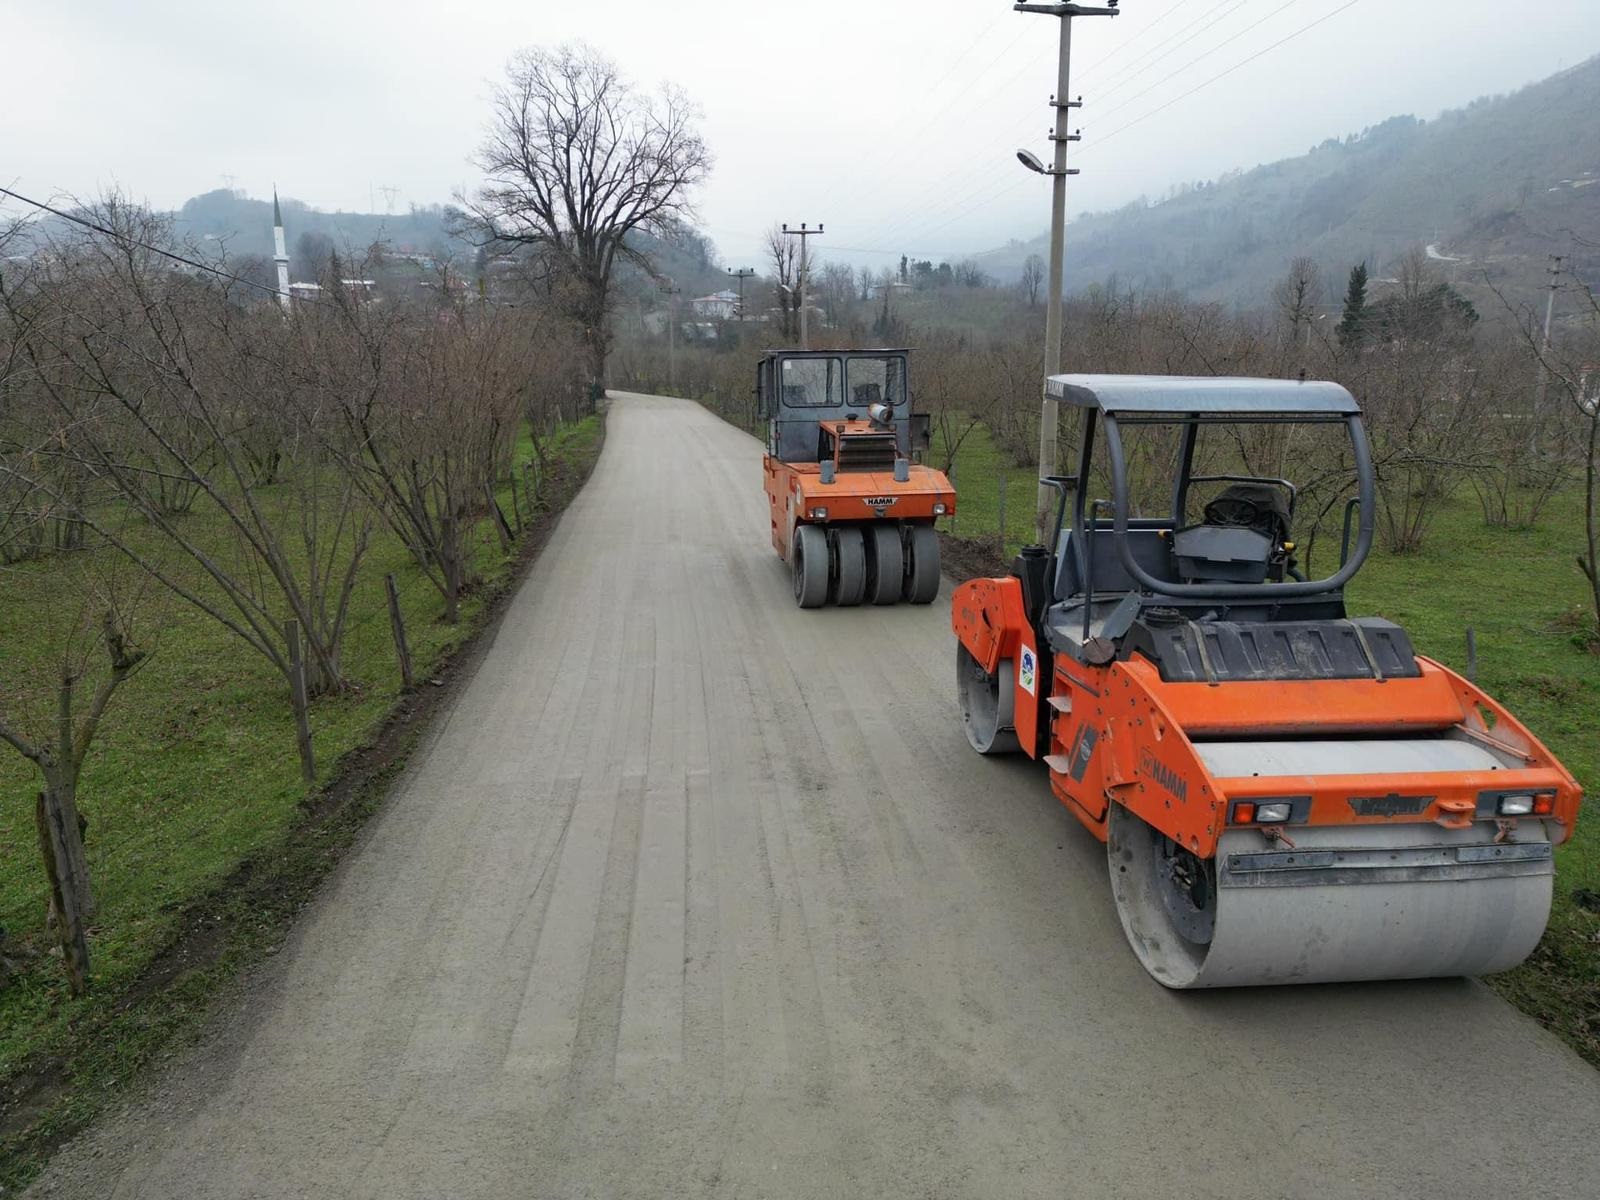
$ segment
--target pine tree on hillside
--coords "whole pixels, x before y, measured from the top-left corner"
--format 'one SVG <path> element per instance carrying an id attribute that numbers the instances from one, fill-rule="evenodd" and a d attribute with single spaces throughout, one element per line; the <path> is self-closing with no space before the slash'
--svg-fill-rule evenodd
<path id="1" fill-rule="evenodd" d="M 1341 321 L 1337 329 L 1337 335 L 1341 348 L 1349 351 L 1360 347 L 1366 339 L 1366 292 L 1368 273 L 1364 262 L 1351 268 Z"/>

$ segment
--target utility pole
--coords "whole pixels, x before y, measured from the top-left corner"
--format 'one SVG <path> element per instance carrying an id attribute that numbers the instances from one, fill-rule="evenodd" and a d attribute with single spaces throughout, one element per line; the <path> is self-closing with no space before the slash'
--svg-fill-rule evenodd
<path id="1" fill-rule="evenodd" d="M 1030 152 L 1018 151 L 1018 157 L 1029 169 L 1052 176 L 1052 205 L 1046 329 L 1045 378 L 1060 372 L 1061 364 L 1064 233 L 1067 176 L 1079 173 L 1066 167 L 1068 142 L 1079 140 L 1079 133 L 1068 131 L 1069 110 L 1082 107 L 1082 99 L 1068 100 L 1072 19 L 1079 16 L 1117 16 L 1117 0 L 1109 0 L 1105 6 L 1092 6 L 1075 3 L 1014 3 L 1014 11 L 1051 15 L 1059 20 L 1058 85 L 1049 102 L 1054 112 L 1054 127 L 1050 136 L 1054 149 L 1052 166 L 1046 170 Z M 1039 474 L 1041 479 L 1055 474 L 1058 419 L 1058 402 L 1047 394 L 1042 397 Z M 1045 542 L 1049 532 L 1055 491 L 1041 482 L 1036 500 L 1036 532 L 1039 543 Z"/>
<path id="2" fill-rule="evenodd" d="M 727 273 L 736 279 L 739 293 L 739 301 L 738 318 L 742 326 L 745 319 L 744 296 L 744 281 L 748 278 L 753 277 L 755 273 L 754 269 L 742 268 L 738 270 L 728 269 Z"/>
<path id="3" fill-rule="evenodd" d="M 820 222 L 816 230 L 809 230 L 804 222 L 798 230 L 791 229 L 785 222 L 782 226 L 782 232 L 786 235 L 798 236 L 801 240 L 801 250 L 798 276 L 799 290 L 798 298 L 800 314 L 800 346 L 802 350 L 808 349 L 808 325 L 806 307 L 806 293 L 808 266 L 807 238 L 823 234 L 823 226 Z"/>
<path id="4" fill-rule="evenodd" d="M 1547 269 L 1551 278 L 1546 287 L 1548 294 L 1542 335 L 1533 405 L 1531 414 L 1529 443 L 1530 455 L 1537 455 L 1540 429 L 1547 387 L 1548 373 L 1546 362 L 1551 344 L 1550 337 L 1555 293 L 1560 286 L 1559 280 L 1563 256 L 1550 254 L 1550 265 Z"/>
<path id="5" fill-rule="evenodd" d="M 669 337 L 669 390 L 675 391 L 676 387 L 675 376 L 675 338 L 674 297 L 683 290 L 670 284 L 660 289 L 667 297 L 667 322 Z"/>

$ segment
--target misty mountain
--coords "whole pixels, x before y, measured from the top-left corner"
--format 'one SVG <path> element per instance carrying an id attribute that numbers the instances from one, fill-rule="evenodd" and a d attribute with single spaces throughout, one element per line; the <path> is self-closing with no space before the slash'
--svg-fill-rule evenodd
<path id="1" fill-rule="evenodd" d="M 1125 284 L 1174 287 L 1196 296 L 1253 306 L 1261 303 L 1294 256 L 1307 255 L 1322 267 L 1326 303 L 1336 303 L 1350 265 L 1365 261 L 1377 278 L 1387 274 L 1400 254 L 1426 245 L 1442 270 L 1465 288 L 1489 278 L 1524 296 L 1541 281 L 1549 252 L 1567 253 L 1569 266 L 1587 279 L 1600 278 L 1600 121 L 1595 121 L 1595 98 L 1600 95 L 1599 57 L 1508 95 L 1482 99 L 1427 122 L 1403 115 L 1343 138 L 1331 138 L 1303 155 L 1178 188 L 1160 201 L 1143 200 L 1068 222 L 1065 269 L 1069 291 L 1115 276 Z M 1048 233 L 979 256 L 984 269 L 1000 279 L 1015 280 L 1028 254 L 1048 255 Z"/>

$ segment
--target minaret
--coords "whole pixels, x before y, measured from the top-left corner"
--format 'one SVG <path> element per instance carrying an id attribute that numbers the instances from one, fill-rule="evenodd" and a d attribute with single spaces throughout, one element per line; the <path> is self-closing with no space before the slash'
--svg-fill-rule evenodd
<path id="1" fill-rule="evenodd" d="M 286 250 L 285 236 L 277 193 L 274 186 L 274 259 L 277 271 L 278 291 L 280 303 L 286 310 L 290 304 L 288 257 Z"/>

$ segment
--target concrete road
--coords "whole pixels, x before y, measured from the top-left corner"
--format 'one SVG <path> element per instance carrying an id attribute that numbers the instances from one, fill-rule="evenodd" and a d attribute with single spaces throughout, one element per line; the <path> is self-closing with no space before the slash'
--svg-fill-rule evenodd
<path id="1" fill-rule="evenodd" d="M 1175 995 L 1150 982 L 1126 947 L 1108 894 L 1102 850 L 1050 797 L 1041 767 L 974 756 L 957 726 L 948 607 L 798 611 L 768 540 L 757 444 L 687 402 L 627 395 L 615 404 L 603 459 L 510 610 L 490 653 L 364 840 L 247 1000 L 142 1103 L 67 1150 L 38 1187 L 55 1195 L 142 1197 L 1163 1197 L 1594 1197 L 1600 1190 L 1600 1075 L 1477 983 L 1458 981 Z"/>

